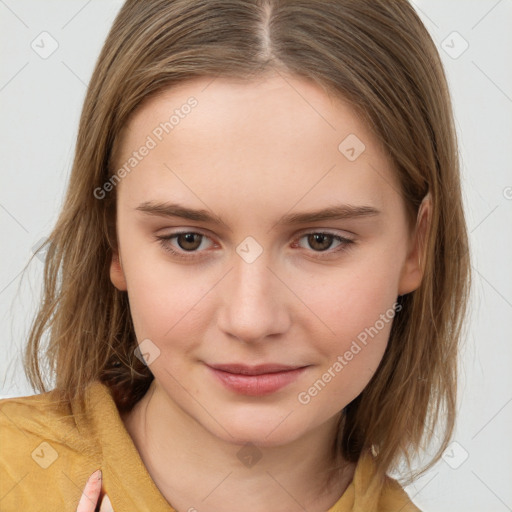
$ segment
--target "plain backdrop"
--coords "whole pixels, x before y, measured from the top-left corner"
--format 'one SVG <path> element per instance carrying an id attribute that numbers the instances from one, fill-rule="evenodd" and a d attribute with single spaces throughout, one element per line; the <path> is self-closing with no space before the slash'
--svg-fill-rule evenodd
<path id="1" fill-rule="evenodd" d="M 464 199 L 469 228 L 474 279 L 470 314 L 461 361 L 461 380 L 458 423 L 452 445 L 438 464 L 406 490 L 424 512 L 512 512 L 512 444 L 510 430 L 512 423 L 512 271 L 512 65 L 512 0 L 415 0 L 413 4 L 437 45 L 449 79 L 459 139 Z M 35 258 L 21 282 L 21 272 L 34 248 L 51 230 L 61 205 L 71 166 L 80 112 L 89 79 L 104 39 L 122 2 L 118 0 L 0 0 L 0 34 L 2 61 L 0 72 L 0 136 L 2 152 L 0 199 L 1 247 L 0 282 L 1 348 L 0 367 L 0 397 L 35 394 L 26 381 L 21 364 L 21 353 L 39 297 L 43 262 Z"/>

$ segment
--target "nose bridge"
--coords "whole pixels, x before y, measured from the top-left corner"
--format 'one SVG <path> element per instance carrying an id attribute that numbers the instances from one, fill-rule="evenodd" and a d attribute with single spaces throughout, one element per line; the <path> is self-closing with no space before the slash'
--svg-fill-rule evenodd
<path id="1" fill-rule="evenodd" d="M 272 264 L 269 251 L 264 251 L 255 244 L 254 240 L 246 240 L 239 245 L 233 259 L 233 268 L 223 295 L 222 306 L 223 310 L 219 318 L 220 328 L 226 332 L 244 341 L 256 341 L 272 334 L 282 332 L 287 328 L 288 322 L 283 285 L 271 269 Z"/>
<path id="2" fill-rule="evenodd" d="M 266 302 L 261 299 L 268 299 L 269 290 L 272 286 L 271 281 L 274 276 L 269 268 L 271 263 L 270 258 L 262 254 L 253 261 L 249 261 L 240 256 L 234 257 L 233 288 L 233 298 L 247 302 Z"/>

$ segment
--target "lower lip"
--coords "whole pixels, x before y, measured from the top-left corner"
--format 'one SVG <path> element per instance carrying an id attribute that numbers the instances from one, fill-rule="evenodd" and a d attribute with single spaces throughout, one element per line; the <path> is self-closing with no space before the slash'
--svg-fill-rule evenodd
<path id="1" fill-rule="evenodd" d="M 235 374 L 208 367 L 219 380 L 229 389 L 240 394 L 255 396 L 267 395 L 276 392 L 294 381 L 305 371 L 306 367 L 298 368 L 293 370 L 257 375 L 249 375 Z"/>

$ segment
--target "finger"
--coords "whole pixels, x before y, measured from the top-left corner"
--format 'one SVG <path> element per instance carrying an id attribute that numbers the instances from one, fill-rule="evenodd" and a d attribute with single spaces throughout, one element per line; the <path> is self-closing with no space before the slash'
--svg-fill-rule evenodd
<path id="1" fill-rule="evenodd" d="M 108 496 L 108 495 L 105 494 L 103 498 L 99 512 L 114 512 L 113 509 L 112 505 Z"/>
<path id="2" fill-rule="evenodd" d="M 76 512 L 94 512 L 96 507 L 97 502 L 101 491 L 102 479 L 101 470 L 97 470 L 90 476 L 85 486 L 79 503 Z"/>

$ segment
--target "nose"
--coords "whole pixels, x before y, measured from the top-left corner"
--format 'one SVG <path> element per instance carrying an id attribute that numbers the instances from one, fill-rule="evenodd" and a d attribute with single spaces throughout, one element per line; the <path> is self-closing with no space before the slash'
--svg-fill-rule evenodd
<path id="1" fill-rule="evenodd" d="M 219 329 L 228 335 L 246 343 L 263 342 L 271 336 L 273 340 L 277 335 L 284 334 L 290 328 L 292 300 L 293 294 L 286 286 L 285 281 L 276 271 L 269 266 L 270 262 L 264 251 L 256 260 L 250 263 L 237 255 L 233 259 L 233 268 L 219 291 L 221 295 L 221 309 L 218 316 Z"/>

